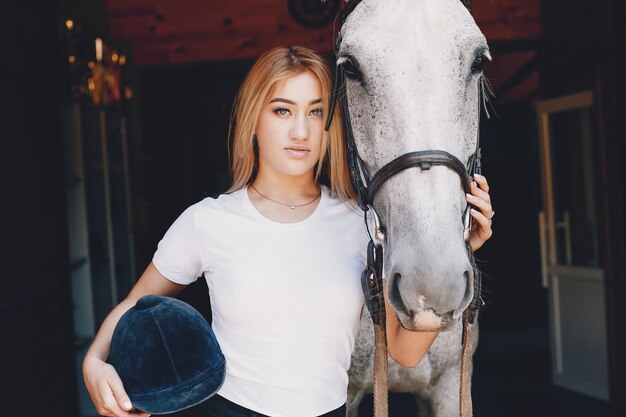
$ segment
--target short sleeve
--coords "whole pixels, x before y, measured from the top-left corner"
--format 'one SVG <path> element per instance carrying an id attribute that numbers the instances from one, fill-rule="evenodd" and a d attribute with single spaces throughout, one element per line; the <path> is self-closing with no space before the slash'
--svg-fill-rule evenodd
<path id="1" fill-rule="evenodd" d="M 204 272 L 200 252 L 200 244 L 196 228 L 195 221 L 196 205 L 193 205 L 184 211 L 175 221 L 168 230 L 160 242 L 154 255 L 152 261 L 158 271 L 168 279 L 176 283 L 186 285 L 194 282 Z"/>

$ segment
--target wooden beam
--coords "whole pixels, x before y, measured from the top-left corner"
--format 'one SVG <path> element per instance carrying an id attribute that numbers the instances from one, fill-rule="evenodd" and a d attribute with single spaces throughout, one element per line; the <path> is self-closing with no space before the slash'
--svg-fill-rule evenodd
<path id="1" fill-rule="evenodd" d="M 534 71 L 525 79 L 516 85 L 507 93 L 499 98 L 499 103 L 503 103 L 506 104 L 520 101 L 531 100 L 539 96 L 539 71 Z"/>
<path id="2" fill-rule="evenodd" d="M 541 0 L 472 0 L 472 13 L 478 25 L 489 41 L 505 39 L 517 39 L 540 38 L 542 33 L 541 28 L 541 14 L 540 10 Z"/>
<path id="3" fill-rule="evenodd" d="M 133 55 L 134 63 L 140 66 L 170 64 L 180 64 L 198 62 L 253 58 L 257 57 L 265 51 L 275 46 L 300 45 L 306 46 L 323 53 L 332 51 L 333 41 L 330 31 L 323 33 L 302 30 L 298 32 L 291 32 L 287 38 L 279 33 L 256 35 L 231 36 L 226 38 L 210 38 L 194 37 L 189 39 L 177 38 L 165 41 L 149 42 L 138 41 L 133 43 Z"/>
<path id="4" fill-rule="evenodd" d="M 510 77 L 497 88 L 495 92 L 496 96 L 504 97 L 507 94 L 516 88 L 520 84 L 529 78 L 532 74 L 536 75 L 539 63 L 538 55 L 535 54 L 512 74 Z"/>
<path id="5" fill-rule="evenodd" d="M 488 63 L 485 68 L 485 74 L 496 91 L 500 90 L 509 78 L 510 79 L 513 73 L 536 55 L 536 51 L 531 51 L 527 52 L 520 52 L 516 53 L 498 54 L 492 51 L 493 62 Z"/>
<path id="6" fill-rule="evenodd" d="M 145 38 L 149 39 L 168 38 L 179 35 L 188 35 L 200 33 L 217 37 L 223 37 L 231 34 L 255 32 L 260 29 L 267 30 L 301 28 L 290 18 L 286 5 L 277 8 L 277 0 L 257 0 L 245 7 L 232 3 L 226 3 L 222 6 L 208 3 L 203 6 L 193 7 L 191 0 L 186 0 L 179 3 L 165 2 L 155 3 L 155 7 L 144 12 L 130 13 L 122 13 L 110 16 L 109 24 L 112 37 L 129 38 Z"/>

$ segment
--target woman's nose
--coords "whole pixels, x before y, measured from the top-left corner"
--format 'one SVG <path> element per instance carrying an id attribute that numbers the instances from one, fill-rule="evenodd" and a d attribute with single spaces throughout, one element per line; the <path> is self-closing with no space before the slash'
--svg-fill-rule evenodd
<path id="1" fill-rule="evenodd" d="M 298 116 L 293 119 L 293 124 L 291 130 L 291 134 L 292 138 L 296 139 L 303 140 L 307 139 L 309 134 L 309 130 L 307 122 L 307 118 L 304 116 Z"/>

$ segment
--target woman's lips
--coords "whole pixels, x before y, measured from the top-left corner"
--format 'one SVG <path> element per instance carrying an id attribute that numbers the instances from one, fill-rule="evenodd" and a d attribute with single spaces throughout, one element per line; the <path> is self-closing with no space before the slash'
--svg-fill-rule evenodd
<path id="1" fill-rule="evenodd" d="M 302 147 L 286 147 L 285 150 L 290 156 L 298 158 L 303 158 L 309 155 L 310 151 L 308 148 Z"/>

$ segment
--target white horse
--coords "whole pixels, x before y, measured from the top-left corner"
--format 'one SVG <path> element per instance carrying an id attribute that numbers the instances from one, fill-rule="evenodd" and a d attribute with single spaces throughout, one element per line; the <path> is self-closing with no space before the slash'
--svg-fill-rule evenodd
<path id="1" fill-rule="evenodd" d="M 490 59 L 487 41 L 460 0 L 361 0 L 350 14 L 342 28 L 338 60 L 348 77 L 346 91 L 353 129 L 359 153 L 370 173 L 374 173 L 391 160 L 407 152 L 425 150 L 444 150 L 465 162 L 476 150 L 482 82 L 482 62 Z M 473 273 L 463 237 L 462 217 L 466 204 L 458 174 L 446 166 L 434 166 L 425 172 L 416 167 L 405 170 L 389 179 L 376 195 L 374 205 L 387 229 L 383 274 L 387 282 L 387 298 L 403 327 L 412 331 L 442 330 L 430 351 L 415 368 L 403 368 L 389 359 L 389 391 L 413 393 L 420 398 L 423 412 L 438 417 L 459 416 L 459 382 L 462 327 L 460 321 L 461 314 L 473 297 Z M 348 402 L 348 417 L 356 416 L 363 394 L 372 391 L 373 333 L 369 316 L 364 309 L 352 358 Z"/>

